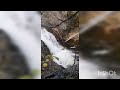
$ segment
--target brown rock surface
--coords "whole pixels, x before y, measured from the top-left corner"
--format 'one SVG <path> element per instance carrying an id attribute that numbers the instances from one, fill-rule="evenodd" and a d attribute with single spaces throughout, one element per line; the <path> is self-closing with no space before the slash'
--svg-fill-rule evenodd
<path id="1" fill-rule="evenodd" d="M 43 11 L 42 18 L 42 26 L 46 28 L 56 36 L 59 42 L 60 40 L 61 44 L 66 45 L 68 45 L 70 47 L 74 46 L 78 47 L 79 45 L 78 46 L 79 42 L 79 35 L 68 42 L 66 44 L 65 41 L 66 40 L 72 35 L 75 33 L 76 33 L 80 30 L 78 29 L 79 27 L 79 16 L 78 18 L 79 14 L 77 13 L 78 14 L 74 14 L 78 11 L 45 11 L 44 13 Z"/>

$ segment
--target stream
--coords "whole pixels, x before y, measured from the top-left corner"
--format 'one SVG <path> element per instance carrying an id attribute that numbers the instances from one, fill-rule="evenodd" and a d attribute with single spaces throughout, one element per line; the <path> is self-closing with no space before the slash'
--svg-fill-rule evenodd
<path id="1" fill-rule="evenodd" d="M 41 40 L 46 44 L 50 51 L 53 55 L 54 56 L 58 58 L 54 58 L 54 62 L 55 62 L 59 65 L 63 66 L 64 68 L 68 68 L 68 67 L 73 65 L 74 63 L 74 57 L 75 55 L 72 51 L 68 50 L 58 43 L 58 42 L 53 34 L 49 32 L 44 28 L 42 28 L 41 31 Z"/>

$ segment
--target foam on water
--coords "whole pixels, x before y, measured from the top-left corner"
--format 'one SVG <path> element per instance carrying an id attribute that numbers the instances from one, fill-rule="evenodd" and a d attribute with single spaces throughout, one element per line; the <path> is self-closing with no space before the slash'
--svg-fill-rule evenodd
<path id="1" fill-rule="evenodd" d="M 72 51 L 66 49 L 58 43 L 54 35 L 46 30 L 47 29 L 43 28 L 41 30 L 41 40 L 46 44 L 50 51 L 53 55 L 54 56 L 58 58 L 59 59 L 54 58 L 54 62 L 55 62 L 60 65 L 64 67 L 64 68 L 68 68 L 68 67 L 73 65 L 74 63 L 74 58 L 75 54 L 73 53 L 72 52 Z"/>

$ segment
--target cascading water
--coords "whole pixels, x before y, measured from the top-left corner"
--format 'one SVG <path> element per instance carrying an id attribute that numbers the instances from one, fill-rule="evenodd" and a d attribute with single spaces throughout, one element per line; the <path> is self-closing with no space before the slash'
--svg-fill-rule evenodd
<path id="1" fill-rule="evenodd" d="M 71 51 L 66 49 L 58 43 L 54 35 L 49 32 L 44 28 L 42 28 L 41 31 L 41 40 L 46 44 L 50 51 L 53 55 L 54 56 L 58 58 L 54 58 L 54 62 L 55 62 L 60 65 L 64 67 L 64 68 L 68 68 L 68 67 L 73 65 L 74 63 L 74 61 L 75 57 L 74 59 L 75 54 Z"/>
<path id="2" fill-rule="evenodd" d="M 91 79 L 100 78 L 98 75 L 99 67 L 96 65 L 92 63 L 87 61 L 84 59 L 80 57 L 79 60 L 79 79 Z M 102 76 L 102 78 L 103 78 L 103 77 Z"/>
<path id="3" fill-rule="evenodd" d="M 41 49 L 40 42 L 41 44 L 40 36 L 41 22 L 41 18 L 39 14 L 35 11 L 0 11 L 0 30 L 2 30 L 9 36 L 12 41 L 19 49 L 23 54 L 24 55 L 26 59 L 28 64 L 31 71 L 32 72 L 33 70 L 37 70 L 38 72 L 38 74 L 33 77 L 36 79 L 40 79 L 41 77 Z"/>
<path id="4" fill-rule="evenodd" d="M 47 29 L 43 28 L 41 30 L 41 39 L 47 46 L 50 51 L 53 55 L 54 56 L 60 59 L 56 60 L 58 59 L 54 58 L 54 62 L 55 62 L 60 65 L 64 67 L 64 68 L 68 68 L 68 67 L 73 65 L 74 63 L 75 57 L 74 59 L 75 54 L 71 51 L 66 49 L 64 49 L 64 47 L 59 44 L 56 39 L 54 35 L 46 30 Z M 79 78 L 82 79 L 88 79 L 103 78 L 101 79 L 108 77 L 106 76 L 99 75 L 98 77 L 98 71 L 100 71 L 100 67 L 94 63 L 91 62 L 85 59 L 80 55 L 79 60 Z"/>
<path id="5" fill-rule="evenodd" d="M 79 60 L 79 79 L 120 79 L 120 75 L 115 71 L 112 70 L 112 69 L 108 71 L 106 69 L 104 66 L 105 65 L 111 66 L 108 64 L 100 64 L 104 62 L 98 62 L 96 58 L 96 61 L 91 61 L 94 59 L 90 59 L 88 60 L 84 58 L 80 57 Z"/>

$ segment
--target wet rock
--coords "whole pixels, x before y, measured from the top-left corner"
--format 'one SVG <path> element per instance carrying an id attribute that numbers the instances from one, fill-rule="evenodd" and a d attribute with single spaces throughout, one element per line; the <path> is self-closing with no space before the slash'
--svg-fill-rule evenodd
<path id="1" fill-rule="evenodd" d="M 76 12 L 78 11 L 43 11 L 42 14 L 43 12 L 42 17 L 42 26 L 44 27 L 55 35 L 58 41 L 64 46 L 71 47 L 75 46 L 77 49 L 79 46 L 79 35 L 76 37 L 70 40 L 69 42 L 65 43 L 65 42 L 70 36 L 79 32 L 79 26 L 80 28 L 79 19 L 80 14 L 82 17 L 83 12 L 82 11 L 78 13 Z"/>
<path id="2" fill-rule="evenodd" d="M 3 32 L 2 31 L 1 29 L 0 31 L 0 79 L 17 79 L 24 75 L 30 75 L 29 69 L 26 63 L 24 56 L 22 54 L 15 45 L 13 45 L 11 41 L 7 35 Z"/>
<path id="3" fill-rule="evenodd" d="M 49 79 L 78 79 L 79 78 L 79 74 L 78 71 L 79 73 L 78 66 L 75 65 L 69 68 L 65 69 L 62 69 L 64 68 L 58 69 L 59 70 L 52 72 L 54 73 L 47 74 L 49 75 L 44 78 Z"/>
<path id="4" fill-rule="evenodd" d="M 74 65 L 71 67 L 66 69 L 61 66 L 57 64 L 52 60 L 51 60 L 48 62 L 46 62 L 46 56 L 50 55 L 50 52 L 46 45 L 45 46 L 44 42 L 41 42 L 42 49 L 41 47 L 42 55 L 42 64 L 45 63 L 49 64 L 48 65 L 48 66 L 44 68 L 43 66 L 42 69 L 42 79 L 69 79 L 73 78 L 74 79 L 78 79 L 79 75 L 78 76 L 79 72 L 78 74 L 79 71 L 79 67 L 78 64 Z"/>
<path id="5" fill-rule="evenodd" d="M 44 68 L 42 68 L 42 74 L 43 72 L 42 77 L 44 79 L 50 75 L 52 74 L 50 73 L 56 72 L 56 71 L 61 69 L 62 67 L 56 64 L 55 62 L 51 61 L 47 63 L 48 65 L 48 67 Z M 42 64 L 44 64 L 46 60 L 47 55 L 50 55 L 51 54 L 49 50 L 46 45 L 45 45 L 43 41 L 41 41 L 41 50 L 42 60 Z"/>
<path id="6" fill-rule="evenodd" d="M 41 41 L 41 52 L 42 50 L 41 55 L 42 61 L 45 61 L 46 60 L 46 56 L 50 54 L 50 52 L 46 45 L 45 45 L 43 41 Z"/>

